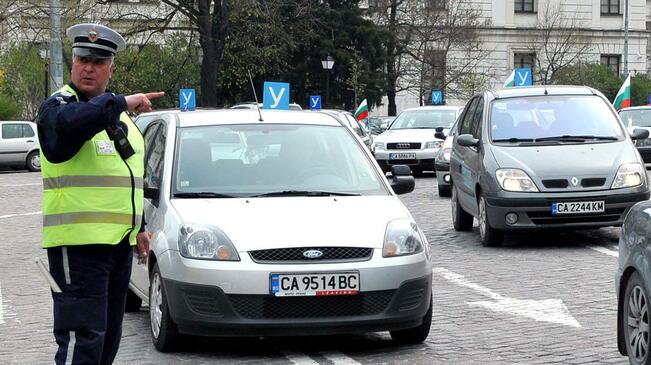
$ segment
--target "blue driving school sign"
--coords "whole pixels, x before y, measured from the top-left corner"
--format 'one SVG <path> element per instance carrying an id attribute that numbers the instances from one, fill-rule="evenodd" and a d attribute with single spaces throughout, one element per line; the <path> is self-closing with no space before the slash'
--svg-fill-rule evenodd
<path id="1" fill-rule="evenodd" d="M 263 103 L 263 109 L 289 110 L 289 97 L 290 87 L 289 83 L 273 82 L 264 82 Z"/>
<path id="2" fill-rule="evenodd" d="M 180 89 L 179 93 L 180 109 L 182 111 L 190 111 L 195 110 L 196 106 L 196 96 L 195 89 Z"/>
<path id="3" fill-rule="evenodd" d="M 310 96 L 310 109 L 317 110 L 321 109 L 321 96 L 317 95 L 312 95 L 314 96 Z"/>
<path id="4" fill-rule="evenodd" d="M 433 90 L 432 93 L 432 105 L 440 105 L 444 104 L 444 98 L 442 90 Z"/>
<path id="5" fill-rule="evenodd" d="M 530 68 L 516 68 L 515 71 L 515 75 L 514 84 L 519 87 L 522 86 L 531 86 L 532 84 L 532 73 Z"/>

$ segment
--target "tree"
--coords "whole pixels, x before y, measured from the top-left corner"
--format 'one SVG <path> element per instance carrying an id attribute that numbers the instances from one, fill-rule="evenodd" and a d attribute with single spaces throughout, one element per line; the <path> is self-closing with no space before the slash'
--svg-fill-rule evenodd
<path id="1" fill-rule="evenodd" d="M 21 119 L 31 120 L 35 117 L 41 102 L 46 98 L 45 85 L 45 80 L 46 65 L 44 60 L 40 57 L 38 49 L 34 45 L 26 44 L 14 46 L 7 50 L 0 58 L 0 63 L 4 76 L 0 94 L 5 95 L 6 98 L 20 108 L 18 115 Z"/>
<path id="2" fill-rule="evenodd" d="M 612 69 L 607 66 L 595 63 L 589 64 L 577 64 L 564 67 L 557 72 L 553 80 L 553 84 L 572 85 L 583 85 L 591 87 L 600 91 L 612 102 L 624 80 L 613 73 Z"/>
<path id="3" fill-rule="evenodd" d="M 555 74 L 564 68 L 577 62 L 584 56 L 592 50 L 592 39 L 585 33 L 586 25 L 575 17 L 569 16 L 561 11 L 560 3 L 556 4 L 549 2 L 541 2 L 544 6 L 541 11 L 539 24 L 528 42 L 529 51 L 534 54 L 535 65 L 534 76 L 540 84 L 549 84 L 554 82 Z"/>

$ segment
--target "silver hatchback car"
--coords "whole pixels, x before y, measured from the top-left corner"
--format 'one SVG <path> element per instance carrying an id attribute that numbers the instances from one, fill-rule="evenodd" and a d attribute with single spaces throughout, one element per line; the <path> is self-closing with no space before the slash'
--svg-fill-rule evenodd
<path id="1" fill-rule="evenodd" d="M 149 229 L 154 233 L 148 265 L 133 265 L 128 306 L 130 310 L 139 308 L 141 299 L 149 302 L 152 336 L 155 347 L 162 352 L 173 349 L 180 335 L 235 336 L 305 335 L 389 331 L 396 341 L 406 343 L 422 342 L 429 333 L 432 312 L 430 255 L 426 238 L 396 194 L 413 191 L 414 180 L 406 166 L 394 166 L 394 178 L 390 181 L 384 176 L 370 153 L 352 131 L 334 117 L 321 113 L 277 111 L 262 111 L 264 121 L 259 121 L 258 111 L 236 110 L 162 113 L 143 131 L 146 145 L 145 210 Z"/>

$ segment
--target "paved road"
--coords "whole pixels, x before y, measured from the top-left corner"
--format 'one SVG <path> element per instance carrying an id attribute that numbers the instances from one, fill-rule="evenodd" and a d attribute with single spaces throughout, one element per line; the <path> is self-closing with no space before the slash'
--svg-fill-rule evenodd
<path id="1" fill-rule="evenodd" d="M 559 234 L 525 234 L 508 237 L 503 248 L 485 248 L 479 245 L 477 227 L 471 232 L 457 233 L 451 227 L 449 200 L 437 197 L 435 178 L 420 177 L 415 192 L 401 197 L 427 236 L 433 253 L 434 269 L 433 291 L 435 296 L 432 328 L 427 343 L 415 346 L 395 346 L 386 333 L 352 336 L 224 340 L 214 339 L 190 338 L 180 353 L 159 354 L 151 344 L 147 309 L 125 315 L 123 340 L 116 364 L 205 364 L 212 363 L 291 364 L 304 365 L 327 364 L 542 364 L 628 363 L 616 350 L 616 297 L 614 288 L 618 229 L 605 229 Z M 46 258 L 40 247 L 41 211 L 41 186 L 39 173 L 0 172 L 0 284 L 0 364 L 26 364 L 51 363 L 55 348 L 51 328 L 51 297 L 33 262 L 35 256 Z"/>

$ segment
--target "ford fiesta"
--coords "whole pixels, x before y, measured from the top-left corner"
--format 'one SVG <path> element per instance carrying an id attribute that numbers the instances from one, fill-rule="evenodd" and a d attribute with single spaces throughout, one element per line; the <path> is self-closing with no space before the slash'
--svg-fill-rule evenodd
<path id="1" fill-rule="evenodd" d="M 407 166 L 393 166 L 393 180 L 387 180 L 368 151 L 352 131 L 335 118 L 324 113 L 262 111 L 263 122 L 256 111 L 222 110 L 162 114 L 148 125 L 144 133 L 146 146 L 145 209 L 149 229 L 154 233 L 148 265 L 133 265 L 128 310 L 139 309 L 141 300 L 149 301 L 152 341 L 159 351 L 170 351 L 184 334 L 211 336 L 289 336 L 389 331 L 395 342 L 419 343 L 428 336 L 432 313 L 430 256 L 426 238 L 396 194 L 413 191 L 414 181 Z"/>

